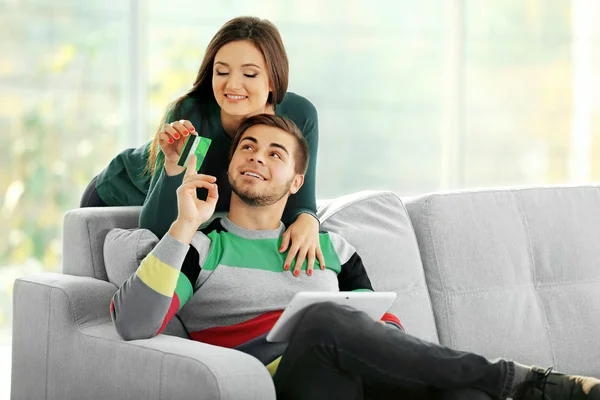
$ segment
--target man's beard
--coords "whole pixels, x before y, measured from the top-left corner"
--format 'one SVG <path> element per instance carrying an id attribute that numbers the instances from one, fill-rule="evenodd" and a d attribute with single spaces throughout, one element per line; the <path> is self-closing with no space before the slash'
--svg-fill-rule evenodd
<path id="1" fill-rule="evenodd" d="M 236 182 L 228 175 L 228 180 L 232 191 L 246 204 L 252 207 L 260 207 L 269 206 L 281 200 L 288 192 L 292 184 L 294 178 L 291 178 L 290 181 L 279 186 L 268 192 L 256 193 L 257 191 L 250 188 L 244 191 L 240 188 L 236 186 Z"/>

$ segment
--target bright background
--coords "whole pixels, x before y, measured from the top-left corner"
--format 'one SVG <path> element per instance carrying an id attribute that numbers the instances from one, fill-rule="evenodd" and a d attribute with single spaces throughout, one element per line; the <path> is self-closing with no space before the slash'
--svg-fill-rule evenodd
<path id="1" fill-rule="evenodd" d="M 86 184 L 123 148 L 138 146 L 151 138 L 168 103 L 190 88 L 209 40 L 224 22 L 238 15 L 256 15 L 270 20 L 279 26 L 291 63 L 289 90 L 307 97 L 318 107 L 320 135 L 317 194 L 322 199 L 366 189 L 389 189 L 405 195 L 455 188 L 588 182 L 600 179 L 600 2 L 593 0 L 223 0 L 219 1 L 177 0 L 164 1 L 152 0 L 0 0 L 0 293 L 0 371 L 10 368 L 11 297 L 14 278 L 28 273 L 60 270 L 62 216 L 68 210 L 77 207 Z M 9 374 L 0 374 L 0 395 L 8 394 Z"/>

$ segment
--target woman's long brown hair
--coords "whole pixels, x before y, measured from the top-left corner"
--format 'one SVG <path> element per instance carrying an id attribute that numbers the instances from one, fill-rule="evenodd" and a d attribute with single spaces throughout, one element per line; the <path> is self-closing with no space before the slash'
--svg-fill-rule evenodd
<path id="1" fill-rule="evenodd" d="M 266 104 L 277 105 L 282 101 L 287 90 L 289 73 L 289 65 L 287 55 L 279 32 L 275 25 L 269 21 L 254 17 L 240 17 L 227 21 L 215 35 L 207 47 L 205 55 L 192 88 L 186 93 L 173 102 L 169 104 L 150 146 L 148 161 L 144 172 L 152 175 L 156 172 L 158 156 L 160 152 L 159 136 L 171 108 L 173 116 L 178 116 L 183 101 L 188 98 L 198 99 L 203 105 L 215 100 L 212 87 L 213 67 L 215 57 L 219 49 L 230 42 L 246 40 L 254 44 L 264 57 L 266 62 L 270 83 L 273 89 L 269 94 Z"/>

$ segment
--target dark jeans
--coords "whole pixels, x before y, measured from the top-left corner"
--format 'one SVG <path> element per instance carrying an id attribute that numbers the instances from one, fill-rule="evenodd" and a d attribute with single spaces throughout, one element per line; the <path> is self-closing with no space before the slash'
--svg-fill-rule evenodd
<path id="1" fill-rule="evenodd" d="M 499 399 L 507 398 L 514 376 L 514 363 L 504 360 L 491 362 L 479 355 L 454 350 L 418 339 L 390 326 L 386 326 L 374 321 L 365 314 L 350 308 L 327 303 L 321 303 L 310 307 L 302 318 L 298 327 L 283 356 L 274 379 L 278 399 L 337 399 L 341 400 L 366 399 Z"/>
<path id="2" fill-rule="evenodd" d="M 87 207 L 102 207 L 107 206 L 105 202 L 101 199 L 98 193 L 96 188 L 97 176 L 92 179 L 92 180 L 85 190 L 80 203 L 80 208 Z"/>

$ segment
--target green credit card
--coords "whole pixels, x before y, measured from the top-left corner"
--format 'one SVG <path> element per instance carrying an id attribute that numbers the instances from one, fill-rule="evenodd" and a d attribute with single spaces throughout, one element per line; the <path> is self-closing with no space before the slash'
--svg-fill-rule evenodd
<path id="1" fill-rule="evenodd" d="M 177 164 L 184 167 L 187 165 L 189 158 L 191 154 L 195 154 L 197 159 L 196 166 L 196 170 L 200 170 L 200 168 L 205 158 L 211 143 L 211 139 L 204 137 L 190 134 L 187 138 L 185 143 L 184 148 L 180 156 Z"/>

